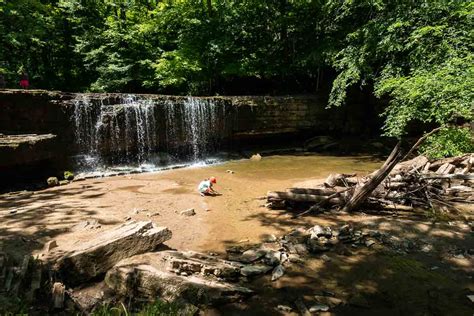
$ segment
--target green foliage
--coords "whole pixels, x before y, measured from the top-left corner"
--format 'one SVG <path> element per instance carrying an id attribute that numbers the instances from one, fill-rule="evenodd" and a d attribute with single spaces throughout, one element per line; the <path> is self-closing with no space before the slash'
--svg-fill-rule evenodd
<path id="1" fill-rule="evenodd" d="M 474 152 L 474 142 L 472 133 L 470 128 L 446 128 L 427 138 L 427 139 L 419 151 L 430 158 L 440 158 L 460 155 L 465 153 Z"/>
<path id="2" fill-rule="evenodd" d="M 73 180 L 74 178 L 74 173 L 70 171 L 64 171 L 64 179 L 67 180 Z"/>
<path id="3" fill-rule="evenodd" d="M 145 1 L 141 0 L 94 1 L 79 0 L 0 0 L 0 69 L 9 87 L 18 87 L 18 73 L 26 69 L 33 87 L 74 91 L 94 91 L 145 92 L 183 94 L 205 94 L 226 93 L 226 87 L 237 81 L 251 88 L 253 82 L 278 82 L 280 87 L 296 87 L 295 91 L 290 90 L 274 91 L 268 88 L 262 92 L 282 93 L 315 91 L 323 74 L 324 79 L 333 81 L 328 106 L 341 106 L 346 102 L 348 90 L 359 85 L 373 91 L 376 96 L 389 102 L 384 112 L 385 121 L 384 132 L 387 136 L 402 137 L 411 125 L 421 123 L 433 126 L 450 126 L 453 122 L 473 120 L 474 79 L 473 32 L 474 2 L 457 0 L 435 1 L 344 0 L 338 1 L 247 0 L 243 1 L 187 0 Z"/>
<path id="4" fill-rule="evenodd" d="M 375 94 L 379 97 L 388 97 L 390 102 L 384 113 L 386 119 L 384 129 L 386 136 L 402 137 L 406 132 L 408 124 L 416 122 L 427 123 L 444 126 L 460 119 L 467 121 L 473 120 L 474 81 L 473 26 L 474 4 L 462 1 L 401 1 L 397 3 L 386 1 L 346 1 L 342 9 L 329 10 L 344 24 L 349 23 L 358 12 L 370 12 L 369 18 L 363 19 L 347 30 L 344 47 L 334 56 L 333 65 L 340 72 L 334 82 L 329 101 L 331 106 L 338 106 L 344 103 L 348 87 L 357 83 L 364 85 L 369 81 L 375 88 Z"/>
<path id="5" fill-rule="evenodd" d="M 105 304 L 93 310 L 90 316 L 158 316 L 190 316 L 194 314 L 192 311 L 187 312 L 185 305 L 163 301 L 159 299 L 152 303 L 144 305 L 140 310 L 136 312 L 131 312 L 122 302 L 119 306 L 114 306 L 109 304 Z"/>

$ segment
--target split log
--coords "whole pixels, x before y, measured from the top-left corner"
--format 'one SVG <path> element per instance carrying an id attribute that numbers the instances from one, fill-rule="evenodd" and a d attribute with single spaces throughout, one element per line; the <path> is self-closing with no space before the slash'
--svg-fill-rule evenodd
<path id="1" fill-rule="evenodd" d="M 421 175 L 421 178 L 426 179 L 448 179 L 467 180 L 474 180 L 474 174 L 470 173 L 472 174 L 449 174 L 435 175 L 431 174 L 427 175 Z"/>
<path id="2" fill-rule="evenodd" d="M 429 162 L 428 158 L 424 156 L 418 156 L 414 158 L 407 161 L 402 162 L 396 165 L 393 169 L 391 173 L 391 175 L 399 174 L 402 173 L 406 173 L 420 170 L 426 166 Z"/>
<path id="3" fill-rule="evenodd" d="M 329 196 L 339 192 L 340 193 L 348 190 L 344 187 L 336 187 L 338 186 L 331 188 L 291 188 L 287 189 L 287 192 L 297 194 L 305 194 L 323 196 Z"/>
<path id="4" fill-rule="evenodd" d="M 165 227 L 158 227 L 150 221 L 146 222 L 133 222 L 133 221 L 103 232 L 102 234 L 61 257 L 56 263 L 54 267 L 59 273 L 62 281 L 69 285 L 75 285 L 104 274 L 118 262 L 123 259 L 138 254 L 153 251 L 157 246 L 170 239 L 172 235 L 171 231 Z"/>
<path id="5" fill-rule="evenodd" d="M 375 174 L 372 178 L 361 187 L 356 189 L 353 196 L 351 198 L 345 205 L 342 211 L 346 212 L 350 212 L 353 210 L 358 208 L 366 199 L 379 185 L 388 175 L 399 161 L 402 157 L 401 150 L 401 144 L 399 141 L 387 159 L 384 164 Z"/>
<path id="6" fill-rule="evenodd" d="M 310 194 L 299 194 L 288 192 L 280 192 L 277 191 L 273 192 L 268 192 L 267 197 L 270 202 L 272 199 L 279 200 L 284 200 L 298 202 L 309 202 L 316 203 L 326 201 L 327 196 L 314 195 Z M 328 203 L 334 205 L 340 205 L 344 201 L 339 198 L 333 198 L 329 199 Z"/>
<path id="7" fill-rule="evenodd" d="M 441 166 L 440 166 L 436 172 L 438 174 L 451 174 L 456 168 L 456 166 L 449 163 L 446 163 Z"/>
<path id="8" fill-rule="evenodd" d="M 123 260 L 106 273 L 105 283 L 118 294 L 125 297 L 132 295 L 145 300 L 154 300 L 158 297 L 170 301 L 178 299 L 183 299 L 192 304 L 210 304 L 225 303 L 237 301 L 254 293 L 250 289 L 218 279 L 219 271 L 225 270 L 240 273 L 240 269 L 222 260 L 201 254 L 191 253 L 191 254 L 174 251 L 163 251 L 159 252 L 142 254 Z"/>
<path id="9" fill-rule="evenodd" d="M 473 155 L 471 154 L 465 154 L 465 155 L 454 157 L 447 158 L 441 159 L 431 162 L 430 169 L 431 170 L 435 170 L 447 163 L 454 165 L 456 165 L 456 166 L 460 164 L 468 158 L 469 158 Z"/>

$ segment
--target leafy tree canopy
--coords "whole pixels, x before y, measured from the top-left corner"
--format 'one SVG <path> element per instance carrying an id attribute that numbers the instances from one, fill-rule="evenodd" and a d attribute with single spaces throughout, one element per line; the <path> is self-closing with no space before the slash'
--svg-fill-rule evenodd
<path id="1" fill-rule="evenodd" d="M 33 87 L 74 91 L 102 91 L 147 92 L 180 94 L 255 93 L 254 86 L 261 86 L 260 93 L 288 93 L 315 92 L 325 82 L 330 83 L 329 106 L 342 106 L 346 101 L 350 87 L 365 87 L 386 103 L 384 132 L 386 136 L 402 137 L 414 123 L 445 127 L 438 136 L 440 144 L 448 142 L 452 148 L 445 155 L 472 149 L 472 136 L 468 128 L 460 132 L 452 126 L 473 120 L 474 81 L 473 28 L 474 2 L 465 0 L 339 0 L 256 0 L 234 1 L 200 0 L 112 0 L 97 1 L 84 0 L 0 0 L 0 70 L 10 87 L 18 86 L 18 74 L 27 71 Z"/>

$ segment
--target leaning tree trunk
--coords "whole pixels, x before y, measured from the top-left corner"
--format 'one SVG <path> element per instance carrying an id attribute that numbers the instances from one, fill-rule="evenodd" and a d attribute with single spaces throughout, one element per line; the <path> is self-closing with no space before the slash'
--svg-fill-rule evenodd
<path id="1" fill-rule="evenodd" d="M 402 158 L 401 145 L 399 141 L 383 165 L 375 174 L 372 178 L 361 187 L 357 188 L 349 201 L 347 202 L 342 210 L 348 212 L 358 208 L 371 194 L 388 175 L 395 166 Z"/>

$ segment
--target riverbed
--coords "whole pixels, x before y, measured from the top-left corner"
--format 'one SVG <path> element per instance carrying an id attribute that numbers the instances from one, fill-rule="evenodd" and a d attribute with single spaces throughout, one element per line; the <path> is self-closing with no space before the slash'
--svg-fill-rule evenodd
<path id="1" fill-rule="evenodd" d="M 331 226 L 335 229 L 347 223 L 363 229 L 374 229 L 399 239 L 412 241 L 419 245 L 429 244 L 434 248 L 427 253 L 419 252 L 408 253 L 379 246 L 372 249 L 364 247 L 351 247 L 322 256 L 307 258 L 303 265 L 293 265 L 280 280 L 271 283 L 268 276 L 251 281 L 251 287 L 259 290 L 259 294 L 242 304 L 234 304 L 206 311 L 206 315 L 232 314 L 236 315 L 283 314 L 275 308 L 281 304 L 291 306 L 297 298 L 302 298 L 309 304 L 314 301 L 314 294 L 323 291 L 333 293 L 345 304 L 335 309 L 342 314 L 387 314 L 392 315 L 420 313 L 430 309 L 435 314 L 462 314 L 469 310 L 469 303 L 465 295 L 474 290 L 472 279 L 473 265 L 471 257 L 457 255 L 456 249 L 472 249 L 473 238 L 469 226 L 462 221 L 444 222 L 411 216 L 392 214 L 323 214 L 293 219 L 294 213 L 282 210 L 270 210 L 265 207 L 265 193 L 270 190 L 282 190 L 293 186 L 312 187 L 322 182 L 331 173 L 355 173 L 359 176 L 365 176 L 380 166 L 381 160 L 370 156 L 344 156 L 308 155 L 284 155 L 264 156 L 259 162 L 246 159 L 230 161 L 221 164 L 191 167 L 157 172 L 88 179 L 35 192 L 20 192 L 0 195 L 0 247 L 20 261 L 23 255 L 30 253 L 41 258 L 44 254 L 44 244 L 54 239 L 62 251 L 68 251 L 72 246 L 92 238 L 106 229 L 133 220 L 151 220 L 160 226 L 167 226 L 173 233 L 173 238 L 165 243 L 165 247 L 180 250 L 191 250 L 216 254 L 225 258 L 225 247 L 260 243 L 270 235 L 281 236 L 298 227 L 308 228 L 315 224 Z M 218 178 L 215 189 L 223 195 L 213 197 L 201 197 L 196 190 L 200 181 L 211 176 Z M 183 216 L 180 212 L 191 208 L 195 210 L 195 216 Z M 286 314 L 297 315 L 294 310 Z"/>

